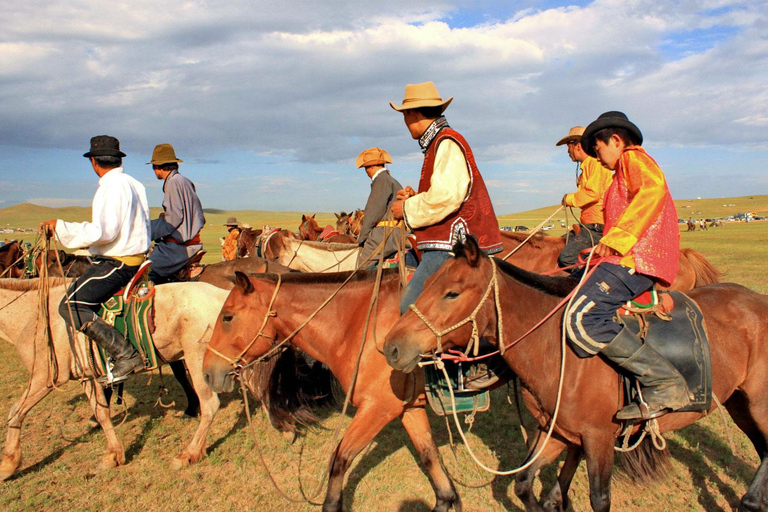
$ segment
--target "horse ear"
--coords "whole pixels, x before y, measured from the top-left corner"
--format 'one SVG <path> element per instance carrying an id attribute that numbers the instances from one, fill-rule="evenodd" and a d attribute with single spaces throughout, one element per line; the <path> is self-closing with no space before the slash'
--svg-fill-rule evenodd
<path id="1" fill-rule="evenodd" d="M 342 219 L 341 218 L 340 214 L 334 213 L 334 214 L 337 219 L 338 220 Z"/>
<path id="2" fill-rule="evenodd" d="M 314 219 L 316 215 L 317 214 L 313 214 L 311 218 Z"/>
<path id="3" fill-rule="evenodd" d="M 254 288 L 248 277 L 245 273 L 239 271 L 235 271 L 235 283 L 236 287 L 241 288 L 244 295 L 248 295 L 254 291 Z"/>
<path id="4" fill-rule="evenodd" d="M 302 222 L 305 222 L 307 218 L 306 215 L 302 214 Z"/>
<path id="5" fill-rule="evenodd" d="M 477 267 L 483 254 L 476 239 L 473 235 L 467 235 L 464 242 L 458 241 L 454 246 L 452 250 L 456 258 L 466 258 L 471 267 Z"/>

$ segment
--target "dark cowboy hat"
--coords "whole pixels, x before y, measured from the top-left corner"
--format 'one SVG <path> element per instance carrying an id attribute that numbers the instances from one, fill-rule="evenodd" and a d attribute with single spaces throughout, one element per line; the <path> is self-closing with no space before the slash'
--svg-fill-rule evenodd
<path id="1" fill-rule="evenodd" d="M 87 158 L 103 156 L 126 157 L 126 155 L 120 149 L 118 138 L 106 135 L 91 137 L 91 144 L 90 151 L 82 155 Z"/>
<path id="2" fill-rule="evenodd" d="M 224 225 L 227 226 L 233 226 L 240 227 L 241 223 L 237 221 L 236 217 L 229 217 Z"/>
<path id="3" fill-rule="evenodd" d="M 637 126 L 631 122 L 623 112 L 615 111 L 610 111 L 602 114 L 594 121 L 589 124 L 582 135 L 581 142 L 582 148 L 589 156 L 596 157 L 596 153 L 594 149 L 595 143 L 595 134 L 604 128 L 613 127 L 623 128 L 627 130 L 633 135 L 636 140 L 637 144 L 641 145 L 643 141 L 643 137 L 641 132 Z"/>

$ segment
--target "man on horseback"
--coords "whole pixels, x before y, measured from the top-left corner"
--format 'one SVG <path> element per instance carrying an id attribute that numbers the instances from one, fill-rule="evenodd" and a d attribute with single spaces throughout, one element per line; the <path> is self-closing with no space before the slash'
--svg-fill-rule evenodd
<path id="1" fill-rule="evenodd" d="M 149 278 L 157 285 L 178 280 L 174 275 L 186 265 L 189 260 L 203 248 L 199 234 L 205 223 L 205 219 L 200 201 L 196 193 L 195 185 L 187 178 L 181 175 L 178 170 L 181 160 L 176 157 L 173 147 L 169 144 L 160 144 L 155 147 L 150 163 L 158 180 L 164 180 L 163 188 L 164 194 L 163 211 L 158 218 L 151 221 L 151 237 L 155 244 L 150 257 L 152 264 Z"/>
<path id="2" fill-rule="evenodd" d="M 572 346 L 579 356 L 588 357 L 600 353 L 620 371 L 634 376 L 642 386 L 642 401 L 627 405 L 616 414 L 618 420 L 650 419 L 685 406 L 691 401 L 683 376 L 663 357 L 617 320 L 616 314 L 620 306 L 652 287 L 656 281 L 669 286 L 678 271 L 679 233 L 676 209 L 669 192 L 663 172 L 641 146 L 643 139 L 641 132 L 622 112 L 605 112 L 587 127 L 582 136 L 582 148 L 591 156 L 595 156 L 607 167 L 614 170 L 614 179 L 605 196 L 605 234 L 593 253 L 604 260 L 587 279 L 573 300 L 573 305 L 567 313 L 567 329 Z"/>
<path id="3" fill-rule="evenodd" d="M 581 209 L 579 228 L 577 232 L 572 229 L 567 236 L 567 242 L 558 259 L 558 264 L 562 267 L 571 267 L 577 263 L 579 253 L 583 250 L 595 246 L 603 236 L 604 220 L 603 196 L 612 182 L 612 172 L 604 167 L 597 159 L 587 154 L 582 147 L 581 143 L 584 127 L 577 126 L 570 129 L 569 134 L 557 142 L 556 146 L 567 145 L 568 154 L 572 161 L 577 163 L 577 192 L 564 195 L 562 202 L 564 206 L 575 207 Z"/>
<path id="4" fill-rule="evenodd" d="M 99 177 L 99 186 L 93 198 L 91 222 L 76 223 L 53 219 L 42 223 L 41 230 L 47 236 L 55 235 L 60 244 L 72 249 L 87 248 L 95 261 L 68 289 L 59 307 L 59 313 L 69 327 L 82 332 L 109 353 L 114 363 L 112 383 L 125 380 L 129 374 L 144 368 L 143 358 L 120 332 L 97 315 L 100 305 L 129 282 L 144 261 L 151 242 L 149 234 L 150 230 L 149 210 L 144 185 L 123 172 L 121 158 L 127 156 L 119 149 L 119 141 L 113 137 L 104 135 L 91 138 L 91 150 L 82 156 L 90 159 L 93 169 Z"/>
<path id="5" fill-rule="evenodd" d="M 228 232 L 227 236 L 222 240 L 222 261 L 231 261 L 237 259 L 237 251 L 238 239 L 241 233 L 240 224 L 235 217 L 230 217 L 225 224 L 227 228 Z"/>
<path id="6" fill-rule="evenodd" d="M 486 188 L 478 169 L 471 149 L 463 137 L 449 126 L 443 113 L 453 99 L 442 100 L 433 82 L 406 85 L 404 99 L 401 106 L 390 103 L 391 108 L 403 113 L 405 123 L 412 137 L 417 140 L 425 156 L 417 193 L 409 186 L 398 192 L 397 199 L 390 208 L 396 220 L 402 219 L 406 227 L 416 235 L 416 247 L 422 254 L 421 260 L 401 299 L 399 312 L 404 313 L 423 290 L 425 281 L 447 261 L 454 243 L 469 234 L 475 235 L 482 250 L 489 254 L 500 252 L 503 248 L 498 223 Z"/>
<path id="7" fill-rule="evenodd" d="M 397 194 L 404 187 L 391 175 L 385 164 L 392 162 L 391 155 L 381 148 L 369 148 L 361 153 L 356 160 L 356 168 L 363 168 L 371 181 L 371 191 L 366 204 L 362 224 L 358 238 L 358 243 L 362 248 L 359 254 L 357 262 L 358 267 L 365 265 L 375 268 L 379 260 L 379 254 L 373 254 L 389 233 L 383 250 L 383 259 L 391 258 L 398 251 L 398 242 L 401 237 L 402 221 L 392 220 L 387 219 L 392 203 L 396 200 Z"/>

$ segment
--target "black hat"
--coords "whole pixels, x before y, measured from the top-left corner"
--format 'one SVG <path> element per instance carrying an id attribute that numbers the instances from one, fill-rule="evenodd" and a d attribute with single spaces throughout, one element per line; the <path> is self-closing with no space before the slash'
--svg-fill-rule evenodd
<path id="1" fill-rule="evenodd" d="M 120 151 L 119 142 L 117 138 L 106 135 L 91 137 L 91 144 L 90 151 L 82 155 L 87 158 L 103 156 L 124 157 L 127 155 Z"/>
<path id="2" fill-rule="evenodd" d="M 594 149 L 595 143 L 595 134 L 602 129 L 610 127 L 616 127 L 623 128 L 631 132 L 635 139 L 637 144 L 641 145 L 643 141 L 643 137 L 641 132 L 637 126 L 631 122 L 623 112 L 615 111 L 610 111 L 602 114 L 594 121 L 587 126 L 582 136 L 581 143 L 583 150 L 590 156 L 597 157 Z"/>

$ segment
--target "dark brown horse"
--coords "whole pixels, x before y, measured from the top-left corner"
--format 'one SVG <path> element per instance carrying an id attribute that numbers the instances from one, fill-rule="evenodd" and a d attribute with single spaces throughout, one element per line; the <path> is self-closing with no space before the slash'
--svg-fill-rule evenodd
<path id="1" fill-rule="evenodd" d="M 613 417 L 620 406 L 620 383 L 616 372 L 599 357 L 579 359 L 571 349 L 565 349 L 565 384 L 553 436 L 544 447 L 541 457 L 517 477 L 515 491 L 528 510 L 565 510 L 568 506 L 567 491 L 582 456 L 586 458 L 592 509 L 603 512 L 610 509 L 610 488 L 616 438 L 621 428 Z M 757 473 L 739 507 L 739 511 L 764 511 L 768 509 L 768 317 L 768 297 L 735 284 L 723 283 L 694 289 L 686 293 L 700 305 L 705 318 L 711 353 L 713 393 L 727 409 L 735 422 L 752 442 L 761 460 Z M 481 254 L 475 241 L 471 238 L 466 245 L 454 247 L 456 257 L 445 264 L 431 279 L 415 306 L 438 331 L 468 318 L 479 304 L 495 275 L 503 322 L 503 335 L 508 344 L 517 339 L 550 311 L 573 286 L 573 280 L 540 276 L 496 260 L 496 264 Z M 547 428 L 555 410 L 561 359 L 561 339 L 563 314 L 561 310 L 530 335 L 507 349 L 504 358 L 523 384 L 527 407 L 543 429 Z M 423 356 L 436 351 L 436 337 L 414 311 L 408 311 L 389 332 L 383 348 L 389 362 L 396 370 L 411 371 Z M 535 475 L 567 448 L 568 453 L 554 489 L 540 505 L 535 498 L 532 486 Z M 498 343 L 500 326 L 493 292 L 479 308 L 476 318 L 478 332 L 492 343 Z M 661 433 L 688 426 L 708 413 L 670 413 L 657 420 Z M 469 323 L 442 336 L 442 348 L 467 346 L 471 328 Z M 543 435 L 533 441 L 530 454 L 543 446 Z"/>
<path id="2" fill-rule="evenodd" d="M 374 326 L 368 328 L 363 342 L 367 308 L 374 289 L 374 272 L 361 272 L 340 289 L 337 295 L 292 338 L 291 343 L 328 366 L 346 392 L 354 382 L 351 402 L 357 409 L 352 421 L 332 455 L 324 511 L 341 511 L 344 475 L 354 459 L 388 423 L 399 417 L 410 437 L 427 472 L 436 495 L 435 511 L 461 510 L 461 502 L 452 482 L 440 464 L 424 405 L 424 382 L 422 373 L 406 374 L 391 370 L 377 346 L 398 317 L 399 279 L 396 270 L 384 272 Z M 349 273 L 327 274 L 285 274 L 279 281 L 277 276 L 250 277 L 237 273 L 237 285 L 230 293 L 216 323 L 204 362 L 204 378 L 216 391 L 230 391 L 234 388 L 233 362 L 248 364 L 271 350 L 274 340 L 283 340 L 308 318 L 348 277 Z M 356 380 L 355 373 L 362 342 L 364 343 Z"/>
<path id="3" fill-rule="evenodd" d="M 47 267 L 47 275 L 50 277 L 78 277 L 84 273 L 86 269 L 90 267 L 91 263 L 87 256 L 76 255 L 67 253 L 62 250 L 49 250 L 45 259 L 45 264 Z M 38 275 L 40 275 L 44 260 L 42 251 L 37 257 L 35 265 L 37 269 Z"/>
<path id="4" fill-rule="evenodd" d="M 529 271 L 540 273 L 550 273 L 558 268 L 557 259 L 565 244 L 566 238 L 536 234 L 512 254 L 508 255 L 529 237 L 529 233 L 501 231 L 504 250 L 496 256 L 514 265 Z M 697 287 L 720 282 L 720 273 L 706 258 L 702 253 L 693 249 L 685 248 L 680 250 L 678 274 L 669 289 L 683 291 Z M 556 275 L 565 275 L 564 272 Z"/>
<path id="5" fill-rule="evenodd" d="M 0 247 L 0 276 L 3 278 L 17 278 L 21 276 L 24 270 L 23 253 L 22 245 L 21 241 L 13 240 Z"/>

